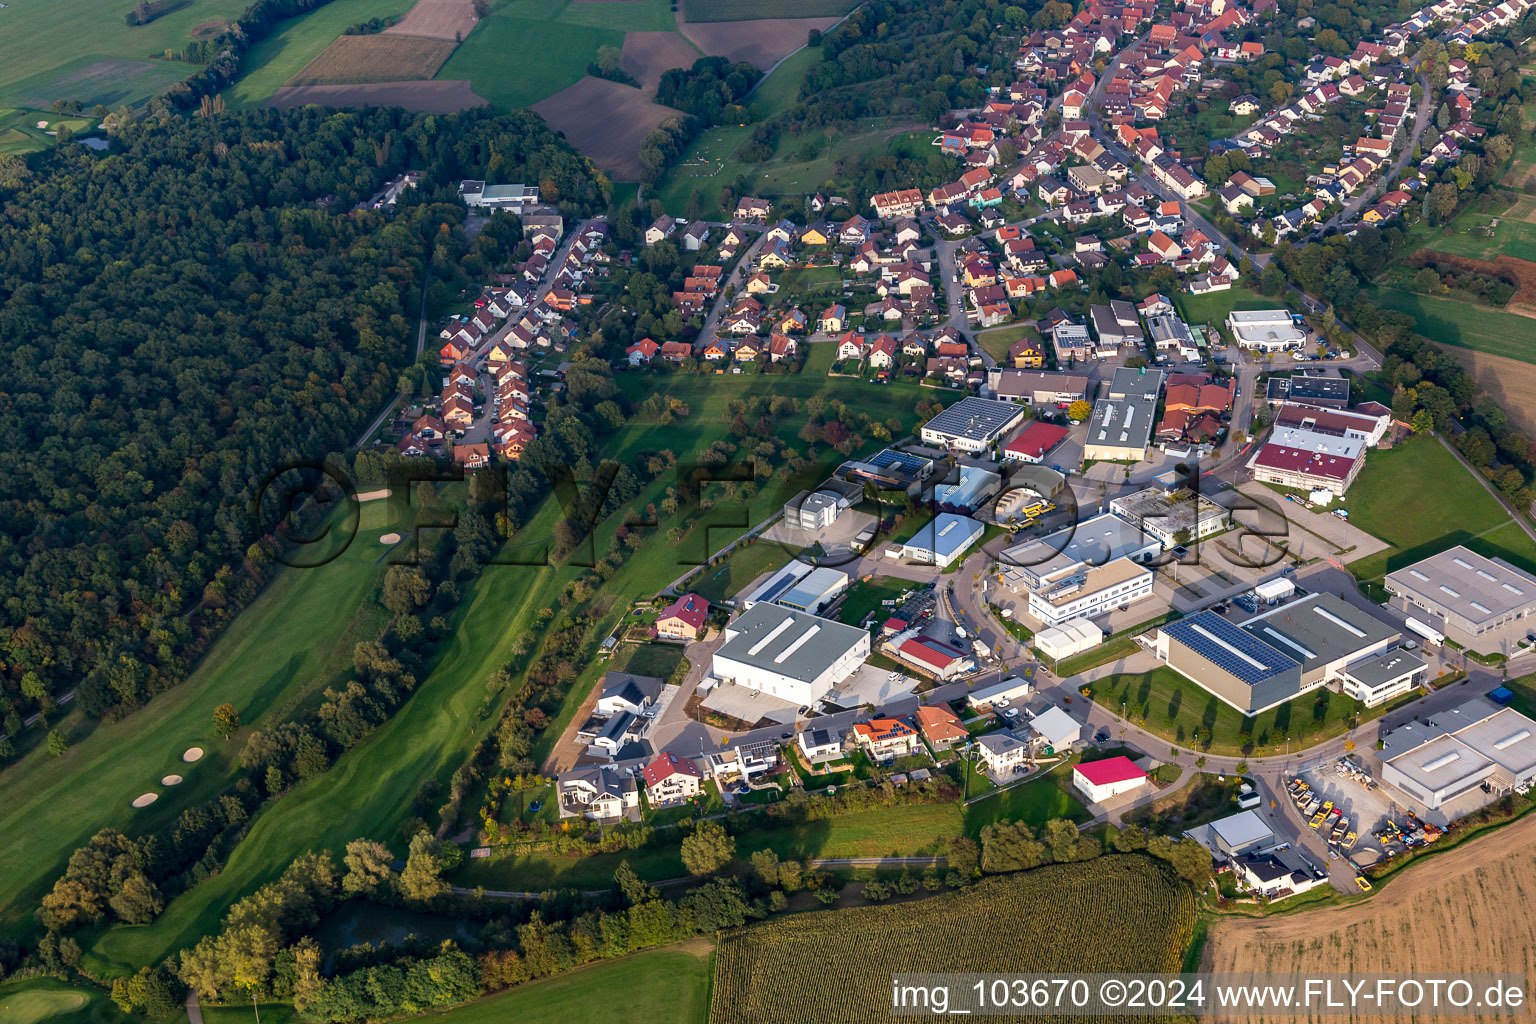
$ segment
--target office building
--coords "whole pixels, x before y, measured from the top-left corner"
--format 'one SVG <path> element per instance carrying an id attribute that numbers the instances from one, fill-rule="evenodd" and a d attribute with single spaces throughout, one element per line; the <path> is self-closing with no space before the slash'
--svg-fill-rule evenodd
<path id="1" fill-rule="evenodd" d="M 1091 618 L 1151 596 L 1153 591 L 1153 571 L 1148 567 L 1123 557 L 1102 566 L 1088 567 L 1058 578 L 1029 593 L 1028 605 L 1031 616 L 1050 626 L 1055 626 L 1076 618 Z"/>
<path id="2" fill-rule="evenodd" d="M 1150 488 L 1112 499 L 1109 506 L 1110 510 L 1148 535 L 1156 538 L 1165 549 L 1188 543 L 1225 530 L 1230 524 L 1230 512 L 1206 497 L 1186 488 L 1170 491 L 1160 488 Z"/>
<path id="3" fill-rule="evenodd" d="M 1302 348 L 1306 339 L 1306 331 L 1297 326 L 1290 311 L 1283 309 L 1234 311 L 1229 314 L 1226 325 L 1240 347 L 1256 351 L 1275 352 Z"/>

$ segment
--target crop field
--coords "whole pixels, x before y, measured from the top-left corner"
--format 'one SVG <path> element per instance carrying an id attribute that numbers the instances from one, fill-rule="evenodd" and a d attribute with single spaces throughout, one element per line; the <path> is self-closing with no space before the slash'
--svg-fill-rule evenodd
<path id="1" fill-rule="evenodd" d="M 576 83 L 532 106 L 555 130 L 563 132 L 569 142 L 587 156 L 614 180 L 639 182 L 642 170 L 638 154 L 645 136 L 669 118 L 682 116 L 679 111 L 654 103 L 650 94 L 628 85 L 586 75 Z"/>
<path id="2" fill-rule="evenodd" d="M 440 80 L 425 81 L 413 80 L 396 82 L 376 82 L 346 85 L 286 86 L 281 88 L 267 101 L 270 106 L 281 109 L 313 104 L 345 109 L 369 106 L 397 106 L 407 110 L 429 113 L 449 113 L 484 105 L 486 101 L 474 93 L 468 82 Z"/>
<path id="3" fill-rule="evenodd" d="M 1366 900 L 1270 918 L 1218 917 L 1210 926 L 1201 969 L 1219 972 L 1308 972 L 1326 965 L 1327 972 L 1449 976 L 1483 970 L 1526 974 L 1536 970 L 1536 897 L 1529 883 L 1536 866 L 1536 818 L 1529 817 L 1457 848 L 1455 853 L 1430 857 L 1426 864 L 1408 866 L 1385 887 Z"/>
<path id="4" fill-rule="evenodd" d="M 271 98 L 342 34 L 349 25 L 375 18 L 399 16 L 410 8 L 412 0 L 347 0 L 347 3 L 330 3 L 298 17 L 282 20 L 271 35 L 255 44 L 242 59 L 240 76 L 223 93 L 229 109 L 242 109 L 260 104 Z"/>
<path id="5" fill-rule="evenodd" d="M 468 36 L 476 23 L 472 0 L 418 0 L 401 20 L 385 30 L 384 34 L 398 34 L 427 37 L 457 42 Z"/>
<path id="6" fill-rule="evenodd" d="M 676 31 L 642 32 L 631 31 L 624 38 L 622 65 L 624 70 L 638 81 L 643 91 L 653 97 L 663 73 L 669 69 L 689 67 L 703 55 L 687 39 Z"/>
<path id="7" fill-rule="evenodd" d="M 559 976 L 527 984 L 423 1019 L 439 1024 L 566 1024 L 601 1020 L 608 1024 L 703 1024 L 707 1021 L 713 945 L 702 938 L 609 961 L 601 962 Z"/>
<path id="8" fill-rule="evenodd" d="M 781 59 L 807 44 L 810 31 L 827 29 L 837 22 L 840 14 L 829 17 L 803 17 L 750 20 L 728 20 L 720 19 L 701 21 L 689 15 L 687 23 L 680 30 L 704 52 L 727 57 L 733 62 L 746 61 L 766 71 Z M 750 0 L 757 15 L 764 13 L 762 6 L 755 0 Z M 773 9 L 778 14 L 781 9 L 776 5 Z M 851 3 L 837 5 L 851 8 Z"/>
<path id="9" fill-rule="evenodd" d="M 760 0 L 683 0 L 683 11 L 688 23 L 749 21 L 758 20 L 769 9 L 787 19 L 826 19 L 837 20 L 857 6 L 858 0 L 783 0 L 768 6 Z"/>
<path id="10" fill-rule="evenodd" d="M 468 80 L 474 92 L 502 110 L 529 107 L 580 81 L 602 45 L 623 46 L 624 31 L 608 28 L 569 24 L 543 18 L 521 17 L 509 12 L 522 9 L 522 3 L 495 7 L 449 58 L 438 73 L 442 80 Z"/>
<path id="11" fill-rule="evenodd" d="M 1517 426 L 1528 433 L 1536 433 L 1536 355 L 1523 361 L 1464 348 L 1447 349 L 1476 380 L 1480 389 L 1494 397 Z"/>
<path id="12" fill-rule="evenodd" d="M 123 105 L 140 106 L 195 71 L 195 66 L 176 62 L 118 57 L 82 57 L 41 74 L 9 84 L 0 90 L 0 104 L 15 107 L 48 110 L 56 100 L 77 100 L 85 110 L 101 103 L 113 110 Z"/>
<path id="13" fill-rule="evenodd" d="M 1414 319 L 1416 332 L 1433 341 L 1450 346 L 1473 349 L 1513 359 L 1536 362 L 1536 353 L 1530 339 L 1536 335 L 1536 327 L 1529 318 L 1490 307 L 1423 295 L 1401 288 L 1376 288 L 1367 295 L 1378 307 L 1406 313 Z"/>
<path id="14" fill-rule="evenodd" d="M 965 889 L 906 904 L 869 906 L 801 914 L 720 934 L 710 1016 L 712 1024 L 790 1024 L 810 1020 L 822 1024 L 854 1024 L 891 1020 L 891 975 L 900 972 L 1176 971 L 1195 919 L 1193 896 L 1163 866 L 1142 855 L 1119 855 L 984 880 Z M 807 999 L 807 979 L 818 979 L 822 990 Z M 1066 925 L 1071 929 L 1070 941 L 1055 932 Z"/>
<path id="15" fill-rule="evenodd" d="M 1371 579 L 1461 543 L 1486 555 L 1499 555 L 1527 568 L 1536 570 L 1536 546 L 1512 523 L 1503 508 L 1436 438 L 1420 435 L 1390 450 L 1371 452 L 1365 466 L 1346 497 L 1351 524 L 1387 542 L 1393 547 L 1350 563 L 1349 569 L 1360 579 Z M 1454 495 L 1455 501 L 1424 501 L 1425 494 Z M 1414 515 L 1402 515 L 1404 508 L 1413 508 Z"/>
<path id="16" fill-rule="evenodd" d="M 379 34 L 340 37 L 286 84 L 293 86 L 336 85 L 368 83 L 383 80 L 430 80 L 455 49 L 453 41 L 414 36 Z"/>
<path id="17" fill-rule="evenodd" d="M 70 737 L 69 754 L 53 759 L 40 747 L 6 770 L 4 783 L 11 797 L 0 809 L 0 861 L 8 867 L 0 876 L 0 927 L 9 932 L 31 926 L 24 916 L 60 872 L 70 852 L 103 826 L 137 830 L 166 825 L 186 806 L 206 798 L 229 779 L 246 732 L 227 744 L 216 740 L 211 731 L 211 710 L 224 700 L 235 704 L 247 726 L 260 725 L 268 714 L 280 720 L 329 685 L 344 685 L 354 645 L 382 633 L 382 610 L 369 600 L 367 612 L 357 611 L 374 588 L 384 502 L 364 504 L 359 535 L 343 555 L 319 569 L 284 571 L 241 615 L 238 628 L 223 633 L 188 679 L 155 699 L 137 715 L 118 723 L 91 723 L 77 712 L 54 723 Z M 156 780 L 173 771 L 186 775 L 186 781 L 147 810 L 132 810 L 129 802 L 145 791 L 161 791 Z M 196 765 L 183 765 L 180 754 L 194 744 L 208 752 Z"/>
<path id="18" fill-rule="evenodd" d="M 128 27 L 124 16 L 133 5 L 116 0 L 14 0 L 0 12 L 0 106 L 49 109 L 55 98 L 78 99 L 90 106 L 103 101 L 114 107 L 121 102 L 142 101 L 197 70 L 194 65 L 145 59 L 186 45 L 199 25 L 236 18 L 250 6 L 250 0 L 201 0 L 152 20 L 148 25 Z M 100 94 L 124 97 L 114 101 L 64 93 L 52 94 L 46 83 L 53 76 L 66 77 L 91 64 L 118 60 L 124 63 Z M 46 95 L 46 103 L 22 102 L 20 97 Z"/>

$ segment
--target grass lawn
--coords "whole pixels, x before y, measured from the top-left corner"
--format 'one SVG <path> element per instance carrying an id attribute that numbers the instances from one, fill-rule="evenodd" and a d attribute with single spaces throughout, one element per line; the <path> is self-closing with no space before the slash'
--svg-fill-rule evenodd
<path id="1" fill-rule="evenodd" d="M 1220 325 L 1233 310 L 1244 310 L 1278 308 L 1287 305 L 1282 297 L 1267 297 L 1246 287 L 1235 286 L 1228 290 L 1196 296 L 1180 291 L 1173 299 L 1183 319 L 1190 324 L 1208 323 Z"/>
<path id="2" fill-rule="evenodd" d="M 97 989 L 81 986 L 72 986 L 52 978 L 37 978 L 0 985 L 0 1020 L 10 1024 L 113 1024 L 135 1020 L 120 1012 L 105 993 Z"/>
<path id="3" fill-rule="evenodd" d="M 1180 787 L 1175 783 L 1173 792 L 1126 813 L 1123 820 L 1127 823 L 1148 824 L 1156 833 L 1177 834 L 1237 812 L 1237 795 L 1241 780 L 1234 776 L 1221 777 L 1203 772 L 1194 783 Z"/>
<path id="4" fill-rule="evenodd" d="M 42 73 L 0 86 L 0 104 L 33 109 L 50 109 L 55 100 L 78 100 L 87 112 L 98 103 L 115 109 L 123 105 L 140 106 L 196 71 L 198 66 L 173 61 L 87 56 L 69 61 Z"/>
<path id="5" fill-rule="evenodd" d="M 1092 683 L 1093 700 L 1151 732 L 1178 744 L 1225 756 L 1270 755 L 1308 747 L 1350 730 L 1356 718 L 1356 701 L 1325 690 L 1311 691 L 1258 716 L 1246 717 L 1209 692 L 1169 668 L 1160 666 L 1150 672 L 1110 676 Z M 1360 712 L 1360 722 L 1376 716 L 1385 710 L 1385 706 Z M 1210 743 L 1196 742 L 1198 728 L 1210 731 Z"/>
<path id="6" fill-rule="evenodd" d="M 1440 228 L 1416 227 L 1414 236 L 1420 248 L 1480 259 L 1491 259 L 1502 253 L 1521 259 L 1536 260 L 1536 224 L 1528 220 L 1536 209 L 1536 196 L 1520 195 L 1509 209 L 1493 213 L 1479 211 L 1470 206 Z M 1526 142 L 1524 172 L 1529 175 L 1536 157 L 1536 148 Z M 1490 232 L 1488 228 L 1495 217 L 1500 224 Z M 1516 163 L 1522 159 L 1517 152 Z"/>
<path id="7" fill-rule="evenodd" d="M 1536 324 L 1529 318 L 1488 306 L 1423 295 L 1403 288 L 1373 288 L 1367 295 L 1379 308 L 1396 310 L 1414 318 L 1416 331 L 1430 340 L 1448 345 L 1472 349 L 1526 362 L 1536 363 L 1536 352 L 1528 342 L 1536 331 Z"/>
<path id="8" fill-rule="evenodd" d="M 1372 451 L 1346 498 L 1351 524 L 1389 543 L 1393 547 L 1350 563 L 1350 570 L 1361 580 L 1370 580 L 1461 543 L 1485 555 L 1499 555 L 1529 570 L 1536 569 L 1536 547 L 1511 519 L 1503 508 L 1435 437 L 1420 435 L 1386 451 Z M 1403 515 L 1403 509 L 1413 509 L 1412 515 Z"/>
<path id="9" fill-rule="evenodd" d="M 0 862 L 9 866 L 0 876 L 0 898 L 6 929 L 32 929 L 30 910 L 63 868 L 70 852 L 97 830 L 110 825 L 134 834 L 170 823 L 183 808 L 209 796 L 227 781 L 250 726 L 289 717 L 303 701 L 317 698 L 324 686 L 341 684 L 350 672 L 352 647 L 360 640 L 376 638 L 384 624 L 372 615 L 354 614 L 372 593 L 383 549 L 376 541 L 384 526 L 386 502 L 363 504 L 359 534 L 342 556 L 319 568 L 284 570 L 213 646 L 190 677 L 134 715 L 118 723 L 99 723 L 75 712 L 56 723 L 70 736 L 70 749 L 64 758 L 50 758 L 40 746 L 5 771 L 5 786 L 11 797 L 0 808 Z M 237 706 L 247 727 L 230 742 L 219 741 L 211 731 L 211 710 L 225 700 Z M 129 802 L 148 790 L 162 795 L 149 809 L 133 810 Z M 182 751 L 200 745 L 207 755 L 193 766 L 181 763 Z M 183 774 L 187 781 L 175 789 L 163 789 L 157 780 L 171 773 Z"/>
<path id="10" fill-rule="evenodd" d="M 719 566 L 705 567 L 703 574 L 695 579 L 688 589 L 714 603 L 719 603 L 734 595 L 764 573 L 781 568 L 788 564 L 791 556 L 781 544 L 760 540 L 752 544 L 736 548 Z"/>
<path id="11" fill-rule="evenodd" d="M 1508 703 L 1510 707 L 1529 717 L 1536 717 L 1536 674 L 1532 674 L 1505 681 L 1502 685 L 1513 691 L 1514 695 Z"/>
<path id="12" fill-rule="evenodd" d="M 1012 345 L 1025 338 L 1039 340 L 1039 333 L 1033 326 L 1020 324 L 981 332 L 976 335 L 976 340 L 983 350 L 1001 363 L 1006 363 L 1009 349 Z"/>
<path id="13" fill-rule="evenodd" d="M 878 576 L 868 581 L 856 580 L 851 584 L 838 613 L 839 621 L 856 626 L 861 624 L 866 616 L 873 612 L 876 622 L 882 622 L 894 612 L 894 606 L 885 606 L 882 601 L 899 599 L 900 594 L 915 585 L 910 581 Z"/>
<path id="14" fill-rule="evenodd" d="M 402 14 L 412 6 L 414 0 L 349 0 L 345 3 L 329 3 L 297 17 L 284 20 L 273 33 L 253 46 L 241 60 L 242 73 L 223 93 L 229 110 L 238 110 L 258 105 L 270 97 L 341 35 L 347 27 L 374 18 L 384 18 Z"/>
<path id="15" fill-rule="evenodd" d="M 205 1024 L 251 1024 L 254 1020 L 253 1009 L 250 1005 L 240 1004 L 225 1006 L 217 1006 L 204 1002 L 200 1002 L 200 1008 Z M 262 1024 L 303 1024 L 303 1020 L 294 1009 L 291 1003 L 268 1003 L 259 1005 L 259 1012 Z"/>
<path id="16" fill-rule="evenodd" d="M 61 124 L 77 134 L 91 132 L 98 122 L 88 117 L 63 116 L 47 111 L 35 111 L 7 109 L 0 111 L 0 153 L 28 153 L 51 147 L 56 139 L 47 132 L 56 131 Z M 38 122 L 47 122 L 48 127 L 42 130 L 37 127 Z"/>
<path id="17" fill-rule="evenodd" d="M 603 1020 L 607 1024 L 705 1024 L 708 1018 L 714 947 L 702 938 L 676 945 L 650 950 L 617 960 L 599 962 L 561 975 L 527 984 L 446 1011 L 418 1018 L 436 1024 L 567 1024 L 571 1022 Z"/>
<path id="18" fill-rule="evenodd" d="M 983 827 L 997 821 L 1023 821 L 1033 827 L 1039 827 L 1052 819 L 1065 818 L 1078 822 L 1087 821 L 1091 816 L 1086 807 L 1070 788 L 1071 773 L 1069 767 L 1059 766 L 1044 776 L 1027 783 L 1004 790 L 972 804 L 964 810 L 965 835 L 975 838 Z"/>
<path id="19" fill-rule="evenodd" d="M 45 3 L 16 0 L 0 13 L 0 105 L 50 107 L 53 99 L 80 99 L 88 108 L 99 100 L 114 108 L 124 102 L 139 102 L 198 70 L 197 66 L 177 62 L 147 61 L 145 56 L 183 47 L 191 39 L 193 29 L 206 23 L 237 18 L 250 6 L 249 0 L 202 0 L 162 16 L 144 26 L 128 27 L 124 17 L 133 5 L 114 0 L 49 0 Z M 123 61 L 117 74 L 107 77 L 82 75 L 83 68 L 109 58 Z M 54 92 L 41 104 L 17 103 L 13 97 L 30 91 Z M 69 91 L 50 90 L 50 78 Z M 80 91 L 92 79 L 97 92 Z"/>
<path id="20" fill-rule="evenodd" d="M 1139 648 L 1131 636 L 1124 636 L 1110 640 L 1099 646 L 1060 662 L 1056 670 L 1057 674 L 1065 679 L 1132 654 Z"/>

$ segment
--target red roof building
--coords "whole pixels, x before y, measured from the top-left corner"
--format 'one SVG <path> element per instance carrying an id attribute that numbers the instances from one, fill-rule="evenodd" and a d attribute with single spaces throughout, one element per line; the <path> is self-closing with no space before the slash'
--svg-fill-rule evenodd
<path id="1" fill-rule="evenodd" d="M 896 650 L 898 656 L 921 671 L 940 679 L 949 679 L 974 667 L 974 663 L 965 652 L 930 637 L 920 636 L 905 640 Z"/>
<path id="2" fill-rule="evenodd" d="M 1078 764 L 1073 771 L 1073 785 L 1093 802 L 1099 803 L 1104 800 L 1139 787 L 1147 781 L 1147 774 L 1124 755 L 1103 760 Z"/>
<path id="3" fill-rule="evenodd" d="M 1013 459 L 1036 464 L 1041 463 L 1045 455 L 1063 440 L 1069 433 L 1068 428 L 1038 420 L 1030 422 L 1023 431 L 1004 447 L 1004 459 Z"/>
<path id="4" fill-rule="evenodd" d="M 956 743 L 966 741 L 969 735 L 962 722 L 947 705 L 924 705 L 918 707 L 914 713 L 923 736 L 935 747 L 950 747 Z"/>
<path id="5" fill-rule="evenodd" d="M 710 609 L 710 602 L 695 594 L 690 593 L 682 595 L 659 613 L 656 626 L 658 636 L 684 639 L 696 639 L 706 622 Z"/>
<path id="6" fill-rule="evenodd" d="M 699 792 L 702 774 L 695 762 L 667 752 L 659 755 L 645 765 L 642 771 L 649 797 L 653 804 L 669 803 L 695 795 Z"/>

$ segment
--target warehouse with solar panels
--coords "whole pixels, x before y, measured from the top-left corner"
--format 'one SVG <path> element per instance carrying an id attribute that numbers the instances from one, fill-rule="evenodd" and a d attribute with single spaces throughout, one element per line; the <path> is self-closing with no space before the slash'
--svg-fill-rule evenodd
<path id="1" fill-rule="evenodd" d="M 1400 648 L 1401 633 L 1389 624 L 1329 594 L 1317 593 L 1266 611 L 1239 624 L 1209 610 L 1161 627 L 1154 649 L 1169 666 L 1247 716 L 1259 714 L 1305 692 L 1336 681 L 1344 687 L 1352 670 L 1375 687 L 1398 693 L 1418 683 L 1426 669 L 1421 659 Z M 1399 654 L 1387 667 L 1376 664 L 1388 650 Z M 1397 689 L 1384 686 L 1389 680 Z"/>

